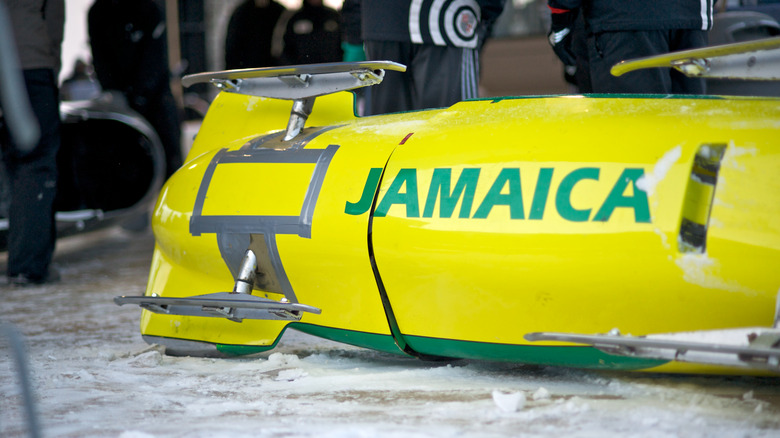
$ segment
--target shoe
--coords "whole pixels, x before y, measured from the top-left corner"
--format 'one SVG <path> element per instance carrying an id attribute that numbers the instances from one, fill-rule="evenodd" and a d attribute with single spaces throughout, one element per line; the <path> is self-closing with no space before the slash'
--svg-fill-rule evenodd
<path id="1" fill-rule="evenodd" d="M 23 287 L 42 283 L 33 279 L 25 274 L 18 274 L 11 276 L 7 276 L 6 284 L 11 286 L 18 287 Z"/>
<path id="2" fill-rule="evenodd" d="M 20 274 L 9 276 L 7 276 L 6 284 L 13 286 L 22 287 L 33 285 L 39 285 L 47 283 L 55 283 L 59 281 L 61 277 L 59 272 L 55 267 L 50 267 L 46 274 L 43 278 L 32 277 L 26 274 Z"/>

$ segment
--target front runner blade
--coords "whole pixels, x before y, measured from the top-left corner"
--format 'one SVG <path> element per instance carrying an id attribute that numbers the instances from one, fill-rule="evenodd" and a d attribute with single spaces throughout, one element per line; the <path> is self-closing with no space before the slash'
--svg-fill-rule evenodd
<path id="1" fill-rule="evenodd" d="M 240 322 L 245 319 L 266 320 L 282 320 L 297 321 L 301 319 L 303 312 L 318 314 L 322 313 L 320 309 L 303 304 L 277 301 L 241 293 L 220 292 L 210 294 L 181 298 L 150 296 L 122 296 L 114 298 L 116 305 L 134 304 L 155 313 L 174 315 L 208 317 L 223 317 L 235 322 Z"/>

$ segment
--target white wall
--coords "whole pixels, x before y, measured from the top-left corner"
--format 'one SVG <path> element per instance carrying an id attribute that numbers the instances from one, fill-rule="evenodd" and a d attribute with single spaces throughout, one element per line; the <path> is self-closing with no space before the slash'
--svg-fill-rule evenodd
<path id="1" fill-rule="evenodd" d="M 94 0 L 66 0 L 66 17 L 64 38 L 62 50 L 62 69 L 60 75 L 61 80 L 69 76 L 72 72 L 75 61 L 80 58 L 86 60 L 91 59 L 91 49 L 89 45 L 87 35 L 87 12 Z"/>

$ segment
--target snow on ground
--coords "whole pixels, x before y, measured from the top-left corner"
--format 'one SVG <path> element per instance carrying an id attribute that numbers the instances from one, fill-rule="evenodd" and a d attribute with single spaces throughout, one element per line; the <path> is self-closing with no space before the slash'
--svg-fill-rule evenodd
<path id="1" fill-rule="evenodd" d="M 600 372 L 477 361 L 425 362 L 348 346 L 289 331 L 275 351 L 243 358 L 219 359 L 168 357 L 142 341 L 138 330 L 139 308 L 113 305 L 113 296 L 143 294 L 153 245 L 151 236 L 112 229 L 61 241 L 56 258 L 64 279 L 60 284 L 22 289 L 0 289 L 0 322 L 11 324 L 24 336 L 43 437 L 108 437 L 131 438 L 170 437 L 512 437 L 780 437 L 780 379 L 762 378 L 674 376 Z M 0 437 L 28 437 L 18 377 L 6 340 L 0 339 Z"/>

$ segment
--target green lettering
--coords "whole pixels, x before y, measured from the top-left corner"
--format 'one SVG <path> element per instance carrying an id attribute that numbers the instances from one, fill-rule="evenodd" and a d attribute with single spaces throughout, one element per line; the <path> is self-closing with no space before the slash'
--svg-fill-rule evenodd
<path id="1" fill-rule="evenodd" d="M 377 187 L 382 174 L 382 168 L 371 168 L 364 186 L 360 200 L 358 202 L 354 203 L 348 201 L 345 206 L 345 213 L 352 215 L 360 215 L 369 210 L 373 202 Z"/>
<path id="2" fill-rule="evenodd" d="M 459 200 L 463 198 L 458 218 L 469 218 L 477 185 L 480 172 L 480 168 L 471 168 L 463 169 L 452 193 L 450 190 L 452 175 L 452 169 L 448 168 L 438 168 L 434 170 L 425 205 L 423 217 L 429 218 L 433 216 L 433 212 L 437 198 L 440 198 L 440 212 L 439 217 L 444 218 L 450 218 Z"/>
<path id="3" fill-rule="evenodd" d="M 596 168 L 581 168 L 573 171 L 564 177 L 560 185 L 556 194 L 556 207 L 558 212 L 563 219 L 575 222 L 584 222 L 588 220 L 590 216 L 591 209 L 578 210 L 573 207 L 571 203 L 571 194 L 575 185 L 581 180 L 586 179 L 599 180 L 600 169 Z"/>
<path id="4" fill-rule="evenodd" d="M 459 218 L 469 218 L 473 205 L 481 168 L 467 168 L 462 170 L 452 189 L 452 168 L 435 168 L 425 202 L 423 217 L 432 218 L 438 201 L 440 218 L 451 218 L 456 207 L 460 202 Z M 637 223 L 651 223 L 647 193 L 637 188 L 637 180 L 645 174 L 642 168 L 628 168 L 623 170 L 604 202 L 593 217 L 593 221 L 609 221 L 616 208 L 630 208 L 634 210 L 634 218 Z M 474 214 L 475 219 L 486 219 L 496 205 L 505 205 L 509 207 L 510 219 L 525 219 L 519 168 L 504 168 L 498 175 Z M 400 170 L 377 206 L 375 217 L 385 217 L 394 204 L 405 205 L 406 217 L 415 218 L 420 217 L 417 170 L 409 167 Z M 598 181 L 600 176 L 600 168 L 577 168 L 564 177 L 557 190 L 555 198 L 556 209 L 563 219 L 574 222 L 587 222 L 590 218 L 592 209 L 577 209 L 573 207 L 571 198 L 574 188 L 580 181 L 588 179 Z M 383 172 L 383 168 L 370 168 L 360 199 L 356 202 L 346 202 L 345 214 L 360 215 L 370 210 Z M 533 220 L 542 220 L 551 188 L 554 168 L 540 168 L 528 219 Z M 631 195 L 625 194 L 631 184 Z"/>
<path id="5" fill-rule="evenodd" d="M 529 220 L 539 220 L 543 219 L 544 212 L 550 188 L 554 168 L 540 168 L 539 175 L 537 182 L 529 215 Z"/>
<path id="6" fill-rule="evenodd" d="M 488 216 L 494 206 L 499 205 L 505 205 L 509 206 L 511 219 L 524 219 L 520 174 L 520 168 L 504 168 L 497 177 L 487 194 L 475 213 L 474 218 L 484 219 Z M 509 192 L 505 194 L 501 193 L 506 185 Z"/>
<path id="7" fill-rule="evenodd" d="M 400 170 L 377 207 L 375 213 L 375 217 L 385 217 L 393 204 L 401 204 L 406 206 L 406 217 L 419 217 L 419 205 L 416 169 L 405 168 Z M 405 187 L 405 192 L 400 191 Z"/>
<path id="8" fill-rule="evenodd" d="M 644 175 L 644 170 L 636 168 L 626 168 L 622 173 L 606 199 L 594 217 L 593 221 L 607 221 L 616 208 L 620 207 L 627 208 L 634 208 L 634 213 L 635 221 L 639 223 L 650 223 L 649 202 L 646 192 L 637 188 L 636 183 L 639 178 Z M 632 184 L 633 196 L 624 196 L 624 193 L 630 182 Z"/>

